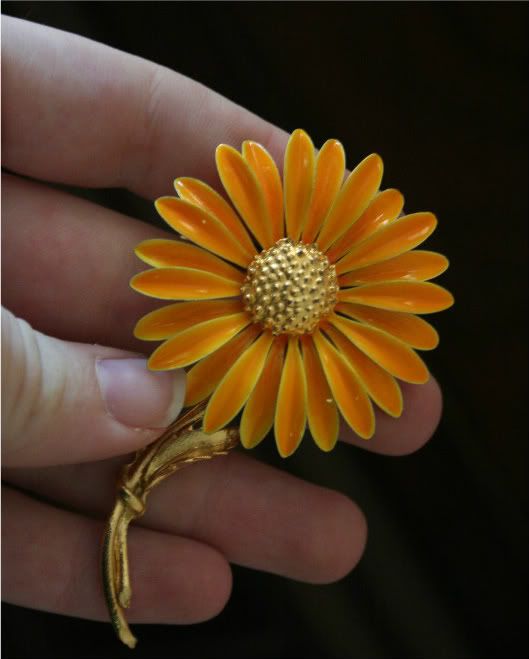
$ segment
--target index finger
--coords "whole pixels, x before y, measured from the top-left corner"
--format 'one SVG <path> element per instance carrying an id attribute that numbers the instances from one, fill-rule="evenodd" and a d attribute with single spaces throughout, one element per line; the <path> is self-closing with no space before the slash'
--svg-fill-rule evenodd
<path id="1" fill-rule="evenodd" d="M 153 198 L 167 192 L 170 182 L 179 174 L 203 178 L 212 184 L 217 182 L 213 152 L 219 143 L 239 145 L 245 138 L 258 141 L 276 157 L 282 154 L 287 137 L 283 131 L 204 86 L 164 67 L 67 32 L 9 17 L 2 17 L 3 34 L 2 55 L 3 98 L 2 107 L 4 166 L 15 172 L 43 180 L 90 187 L 125 187 L 144 197 Z"/>

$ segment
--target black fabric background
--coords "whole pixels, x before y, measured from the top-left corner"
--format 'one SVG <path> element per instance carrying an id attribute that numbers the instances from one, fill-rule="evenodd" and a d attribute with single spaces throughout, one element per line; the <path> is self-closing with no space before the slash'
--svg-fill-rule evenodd
<path id="1" fill-rule="evenodd" d="M 90 3 L 3 2 L 3 12 L 84 35 L 166 65 L 192 77 L 286 129 L 305 128 L 318 146 L 330 136 L 343 141 L 350 166 L 374 150 L 385 159 L 385 185 L 403 190 L 408 210 L 433 210 L 441 222 L 427 246 L 449 255 L 452 267 L 439 281 L 455 293 L 456 307 L 434 318 L 442 338 L 440 348 L 426 358 L 445 391 L 443 420 L 433 440 L 416 455 L 388 459 L 344 446 L 324 457 L 307 442 L 283 467 L 304 478 L 338 489 L 357 500 L 369 518 L 369 542 L 360 566 L 341 582 L 328 586 L 309 586 L 235 567 L 233 599 L 214 621 L 190 627 L 141 626 L 137 657 L 527 657 L 526 397 L 527 327 L 527 58 L 527 3 Z M 77 620 L 3 605 L 3 650 L 5 658 L 129 657 L 131 652 L 117 643 L 108 624 Z M 101 201 L 149 220 L 151 208 L 118 191 L 102 191 Z M 257 450 L 262 459 L 281 464 L 268 446 Z"/>

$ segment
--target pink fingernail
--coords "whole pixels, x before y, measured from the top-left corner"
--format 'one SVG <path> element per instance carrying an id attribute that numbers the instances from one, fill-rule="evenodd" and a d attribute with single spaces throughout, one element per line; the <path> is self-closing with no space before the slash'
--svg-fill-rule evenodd
<path id="1" fill-rule="evenodd" d="M 123 359 L 104 359 L 96 362 L 96 372 L 102 396 L 107 412 L 118 421 L 127 426 L 141 428 L 164 428 L 174 420 L 182 407 L 185 395 L 185 374 L 183 370 L 160 372 L 148 371 L 146 358 L 125 358 Z"/>

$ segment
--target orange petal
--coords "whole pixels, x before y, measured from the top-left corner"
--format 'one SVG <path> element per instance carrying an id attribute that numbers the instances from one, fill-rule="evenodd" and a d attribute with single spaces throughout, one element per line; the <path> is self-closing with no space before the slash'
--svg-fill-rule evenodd
<path id="1" fill-rule="evenodd" d="M 445 289 L 435 284 L 427 282 L 399 281 L 370 284 L 349 289 L 341 289 L 338 294 L 338 300 L 346 302 L 352 302 L 394 311 L 404 311 L 419 314 L 424 314 L 436 312 L 449 308 L 454 302 L 453 296 Z"/>
<path id="2" fill-rule="evenodd" d="M 313 190 L 314 182 L 315 156 L 313 143 L 305 131 L 297 128 L 290 137 L 285 151 L 284 168 L 284 187 L 285 213 L 287 236 L 297 241 L 305 224 Z"/>
<path id="3" fill-rule="evenodd" d="M 363 353 L 340 332 L 326 322 L 324 329 L 325 332 L 348 361 L 371 397 L 379 407 L 392 416 L 397 418 L 401 415 L 403 407 L 403 401 L 400 387 L 392 376 Z"/>
<path id="4" fill-rule="evenodd" d="M 439 336 L 437 332 L 431 325 L 421 318 L 414 315 L 402 312 L 394 312 L 361 305 L 345 303 L 340 303 L 335 307 L 336 311 L 380 329 L 407 343 L 416 349 L 429 350 L 435 348 L 439 342 Z"/>
<path id="5" fill-rule="evenodd" d="M 200 180 L 188 177 L 183 177 L 175 180 L 174 184 L 176 191 L 180 198 L 188 201 L 200 207 L 219 221 L 240 243 L 243 247 L 245 253 L 255 254 L 256 251 L 251 239 L 243 224 L 235 212 L 227 202 L 214 190 Z"/>
<path id="6" fill-rule="evenodd" d="M 264 249 L 273 244 L 272 232 L 263 192 L 254 173 L 238 151 L 228 145 L 219 145 L 216 151 L 216 158 L 217 168 L 223 185 L 231 200 L 251 232 Z"/>
<path id="7" fill-rule="evenodd" d="M 206 433 L 212 433 L 224 427 L 240 410 L 252 392 L 260 376 L 265 364 L 268 353 L 273 341 L 273 335 L 269 332 L 263 332 L 259 338 L 249 347 L 243 353 L 230 368 L 214 392 L 208 404 L 203 421 L 203 428 Z"/>
<path id="8" fill-rule="evenodd" d="M 242 154 L 244 159 L 247 163 L 254 174 L 261 187 L 267 208 L 271 229 L 272 240 L 276 242 L 284 236 L 283 207 L 283 193 L 280 176 L 276 165 L 273 159 L 267 151 L 259 144 L 252 141 L 244 141 L 242 147 Z"/>
<path id="9" fill-rule="evenodd" d="M 345 155 L 343 147 L 337 140 L 332 139 L 325 142 L 316 159 L 316 170 L 314 184 L 314 189 L 305 225 L 302 236 L 302 240 L 307 243 L 313 243 L 339 191 L 343 181 L 345 166 Z"/>
<path id="10" fill-rule="evenodd" d="M 342 274 L 351 270 L 394 257 L 412 249 L 428 238 L 435 229 L 437 221 L 433 213 L 416 213 L 399 218 L 351 249 L 336 265 L 337 274 Z"/>
<path id="11" fill-rule="evenodd" d="M 178 300 L 198 300 L 239 296 L 241 292 L 239 283 L 231 281 L 210 272 L 182 267 L 173 267 L 171 268 L 161 268 L 144 271 L 134 276 L 131 280 L 130 284 L 133 289 L 148 296 L 163 299 Z"/>
<path id="12" fill-rule="evenodd" d="M 428 369 L 418 355 L 407 345 L 385 332 L 373 327 L 359 323 L 335 315 L 329 318 L 329 322 L 338 329 L 364 353 L 383 368 L 396 377 L 407 382 L 421 384 L 426 382 L 429 378 Z"/>
<path id="13" fill-rule="evenodd" d="M 347 360 L 328 340 L 324 338 L 319 330 L 312 335 L 321 363 L 334 398 L 343 417 L 350 427 L 362 438 L 368 439 L 373 435 L 375 427 L 373 408 L 364 388 Z"/>
<path id="14" fill-rule="evenodd" d="M 246 267 L 255 255 L 255 251 L 250 251 L 244 247 L 230 231 L 214 217 L 198 206 L 184 200 L 173 197 L 163 197 L 156 200 L 155 205 L 159 214 L 172 228 L 197 244 L 240 266 Z"/>
<path id="15" fill-rule="evenodd" d="M 240 425 L 240 436 L 242 445 L 246 448 L 254 448 L 266 435 L 273 425 L 278 391 L 283 367 L 286 336 L 284 335 L 275 338 L 267 358 L 266 364 L 254 389 L 244 408 Z"/>
<path id="16" fill-rule="evenodd" d="M 255 339 L 262 332 L 256 324 L 251 324 L 240 332 L 224 345 L 197 363 L 188 371 L 186 381 L 186 396 L 184 406 L 194 405 L 208 397 L 215 389 L 226 373 L 227 365 L 233 364 L 242 353 Z"/>
<path id="17" fill-rule="evenodd" d="M 449 264 L 447 259 L 442 255 L 434 252 L 418 250 L 413 250 L 382 262 L 355 269 L 339 277 L 339 286 L 355 286 L 367 283 L 388 281 L 401 279 L 425 281 L 434 278 L 446 270 Z"/>
<path id="18" fill-rule="evenodd" d="M 371 154 L 360 163 L 348 177 L 326 219 L 316 242 L 322 251 L 326 251 L 361 215 L 367 207 L 380 186 L 383 172 L 383 164 L 381 158 L 376 154 Z"/>
<path id="19" fill-rule="evenodd" d="M 180 266 L 208 271 L 241 284 L 245 276 L 241 271 L 210 253 L 194 245 L 178 241 L 159 239 L 151 239 L 140 243 L 135 249 L 136 255 L 145 262 L 155 267 Z"/>
<path id="20" fill-rule="evenodd" d="M 241 311 L 241 301 L 237 299 L 222 299 L 216 300 L 181 302 L 165 306 L 146 315 L 138 321 L 134 330 L 134 337 L 144 340 L 161 340 L 166 339 L 178 332 L 205 321 L 222 316 L 231 315 Z"/>
<path id="21" fill-rule="evenodd" d="M 206 321 L 178 333 L 164 343 L 153 352 L 148 363 L 149 368 L 153 370 L 168 370 L 187 366 L 201 359 L 212 352 L 217 350 L 251 322 L 250 316 L 245 312 Z"/>
<path id="22" fill-rule="evenodd" d="M 337 408 L 321 365 L 311 336 L 306 335 L 301 338 L 303 353 L 303 360 L 305 371 L 307 387 L 307 408 L 309 429 L 316 444 L 324 451 L 330 451 L 335 445 L 338 437 L 339 423 Z"/>
<path id="23" fill-rule="evenodd" d="M 289 337 L 288 346 L 279 388 L 275 414 L 275 437 L 279 453 L 283 457 L 287 457 L 293 453 L 299 445 L 303 436 L 306 424 L 306 379 L 299 347 L 299 341 L 297 337 Z"/>
<path id="24" fill-rule="evenodd" d="M 392 189 L 387 189 L 377 194 L 361 216 L 329 249 L 326 254 L 331 263 L 335 262 L 348 251 L 352 246 L 370 236 L 377 230 L 386 226 L 392 221 L 399 216 L 404 204 L 404 199 L 402 195 L 398 190 Z"/>

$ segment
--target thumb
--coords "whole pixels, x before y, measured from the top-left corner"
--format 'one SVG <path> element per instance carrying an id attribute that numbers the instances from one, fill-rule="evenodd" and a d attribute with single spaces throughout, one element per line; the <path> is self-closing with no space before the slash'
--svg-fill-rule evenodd
<path id="1" fill-rule="evenodd" d="M 146 370 L 146 360 L 134 354 L 106 347 L 62 341 L 33 330 L 27 322 L 2 309 L 2 457 L 5 466 L 37 466 L 97 460 L 135 450 L 154 440 L 177 415 L 182 407 L 185 391 L 185 375 L 183 371 L 155 373 Z"/>

